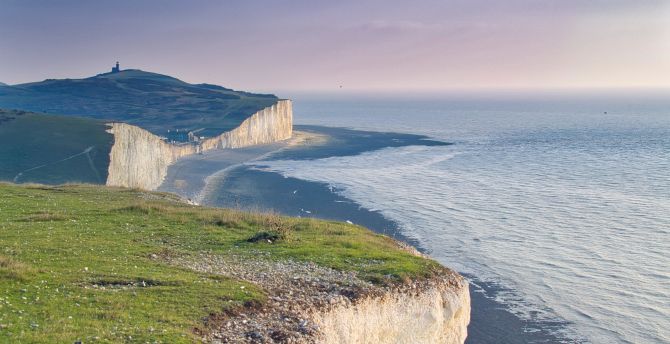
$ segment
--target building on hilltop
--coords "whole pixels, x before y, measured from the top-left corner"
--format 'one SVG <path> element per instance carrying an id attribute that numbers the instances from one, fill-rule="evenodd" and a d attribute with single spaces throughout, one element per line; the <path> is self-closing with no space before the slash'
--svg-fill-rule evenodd
<path id="1" fill-rule="evenodd" d="M 111 73 L 116 73 L 120 72 L 119 62 L 117 60 L 115 67 L 112 67 Z"/>

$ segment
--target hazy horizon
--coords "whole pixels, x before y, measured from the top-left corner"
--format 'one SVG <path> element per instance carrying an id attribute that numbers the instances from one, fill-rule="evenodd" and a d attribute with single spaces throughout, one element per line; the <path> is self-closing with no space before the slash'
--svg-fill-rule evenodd
<path id="1" fill-rule="evenodd" d="M 106 3 L 75 1 L 4 1 L 0 6 L 0 82 L 15 84 L 53 78 L 81 78 L 108 71 L 114 62 L 120 61 L 122 69 L 134 68 L 171 75 L 191 83 L 214 83 L 237 89 L 282 92 L 368 91 L 373 92 L 443 92 L 485 90 L 518 91 L 532 89 L 573 91 L 595 89 L 670 89 L 670 2 L 659 0 L 602 0 L 588 1 L 512 0 L 503 2 L 490 0 L 414 1 L 379 1 L 323 3 L 304 1 L 272 2 L 268 1 L 194 2 L 160 1 L 134 2 L 123 0 Z"/>

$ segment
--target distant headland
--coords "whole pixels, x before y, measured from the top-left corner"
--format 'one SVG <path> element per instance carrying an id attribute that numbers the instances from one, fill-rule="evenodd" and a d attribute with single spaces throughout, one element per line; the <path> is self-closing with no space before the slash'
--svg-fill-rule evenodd
<path id="1" fill-rule="evenodd" d="M 256 94 L 209 84 L 190 84 L 170 76 L 134 69 L 121 70 L 118 61 L 110 72 L 83 79 L 49 79 L 39 82 L 0 86 L 0 109 L 20 110 L 22 112 L 3 112 L 5 121 L 4 129 L 21 133 L 19 138 L 9 134 L 0 140 L 13 140 L 2 144 L 13 145 L 45 141 L 49 136 L 50 154 L 40 157 L 43 151 L 36 149 L 34 153 L 20 155 L 28 168 L 52 161 L 54 157 L 80 154 L 84 157 L 93 150 L 108 156 L 106 169 L 104 162 L 94 169 L 96 178 L 87 177 L 83 180 L 101 182 L 111 185 L 155 189 L 163 180 L 168 166 L 181 157 L 210 150 L 242 147 L 285 140 L 292 136 L 292 105 L 290 100 L 282 100 L 271 94 Z M 70 179 L 58 172 L 58 178 L 41 176 L 33 180 L 27 174 L 11 177 L 18 181 L 50 182 L 49 177 L 58 182 L 81 180 L 74 168 Z M 63 137 L 58 131 L 43 132 L 34 128 L 43 128 L 43 122 L 52 122 L 51 128 L 61 127 L 72 133 Z M 79 135 L 76 128 L 90 128 Z M 109 133 L 113 134 L 113 139 L 105 139 Z M 75 152 L 64 147 L 77 147 Z M 57 146 L 62 146 L 64 150 L 59 152 Z M 110 127 L 100 126 L 95 123 L 102 123 Z M 12 170 L 5 174 L 20 173 Z M 15 166 L 25 165 L 19 162 Z"/>
<path id="2" fill-rule="evenodd" d="M 111 71 L 83 79 L 49 79 L 38 82 L 0 86 L 0 108 L 118 121 L 139 126 L 157 135 L 176 141 L 188 141 L 188 132 L 197 131 L 200 136 L 212 137 L 239 126 L 242 122 L 256 112 L 275 104 L 280 100 L 275 95 L 246 92 L 209 84 L 190 84 L 170 76 L 136 69 L 121 69 L 118 61 Z"/>

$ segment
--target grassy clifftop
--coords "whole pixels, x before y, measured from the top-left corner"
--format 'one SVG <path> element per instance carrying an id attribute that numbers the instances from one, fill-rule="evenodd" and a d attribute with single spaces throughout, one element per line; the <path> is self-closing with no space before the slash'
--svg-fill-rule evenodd
<path id="1" fill-rule="evenodd" d="M 22 111 L 6 110 L 0 109 L 0 181 L 31 182 L 58 184 L 72 181 L 101 184 L 107 180 L 110 150 L 113 143 L 113 136 L 106 132 L 107 128 L 104 122 L 93 119 L 39 114 Z"/>
<path id="2" fill-rule="evenodd" d="M 393 284 L 403 280 L 427 277 L 443 270 L 437 263 L 413 255 L 402 249 L 391 239 L 357 226 L 340 223 L 190 206 L 180 202 L 173 195 L 93 186 L 52 186 L 0 184 L 0 322 L 0 342 L 72 343 L 76 340 L 110 342 L 158 342 L 171 343 L 196 341 L 209 331 L 217 314 L 261 307 L 268 301 L 268 293 L 263 287 L 234 277 L 191 269 L 173 262 L 232 257 L 240 261 L 269 260 L 275 262 L 309 262 L 319 267 L 351 273 L 375 285 Z"/>

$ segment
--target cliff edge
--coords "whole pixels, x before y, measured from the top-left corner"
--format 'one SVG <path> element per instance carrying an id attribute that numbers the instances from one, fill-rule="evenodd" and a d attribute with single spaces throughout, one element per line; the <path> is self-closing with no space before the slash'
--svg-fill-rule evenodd
<path id="1" fill-rule="evenodd" d="M 177 144 L 169 143 L 160 137 L 142 128 L 125 123 L 111 123 L 109 132 L 114 135 L 114 143 L 111 149 L 107 185 L 138 188 L 149 190 L 154 190 L 160 186 L 166 176 L 169 165 L 181 157 L 215 149 L 239 148 L 254 145 L 271 143 L 288 139 L 292 137 L 292 102 L 288 100 L 281 100 L 276 103 L 253 114 L 234 129 L 213 137 L 198 142 Z"/>
<path id="2" fill-rule="evenodd" d="M 470 299 L 467 281 L 462 278 L 448 278 L 437 276 L 421 285 L 389 292 L 379 296 L 367 298 L 352 305 L 340 305 L 325 312 L 316 313 L 313 319 L 319 330 L 317 342 L 325 344 L 352 343 L 370 344 L 377 343 L 390 343 L 456 344 L 464 343 L 467 336 L 467 327 L 470 321 Z"/>
<path id="3" fill-rule="evenodd" d="M 393 239 L 351 224 L 188 205 L 175 195 L 131 189 L 84 185 L 49 186 L 30 184 L 21 186 L 0 183 L 1 203 L 0 221 L 6 230 L 0 231 L 0 287 L 3 291 L 3 318 L 0 342 L 59 343 L 77 342 L 250 343 L 463 343 L 470 314 L 468 285 L 462 277 L 431 259 L 417 254 Z"/>
<path id="4" fill-rule="evenodd" d="M 208 320 L 212 325 L 213 330 L 203 334 L 203 341 L 217 343 L 309 343 L 332 344 L 348 343 L 363 344 L 463 344 L 467 336 L 467 327 L 470 321 L 470 299 L 468 283 L 463 277 L 448 269 L 440 266 L 430 267 L 427 275 L 416 275 L 399 280 L 380 275 L 370 280 L 370 276 L 351 270 L 337 270 L 324 265 L 302 262 L 298 260 L 280 260 L 258 251 L 253 260 L 238 256 L 225 256 L 204 254 L 194 257 L 169 257 L 165 260 L 171 265 L 195 271 L 248 281 L 263 289 L 268 297 L 262 307 L 251 307 L 242 311 L 219 315 Z M 407 251 L 405 245 L 389 239 L 389 251 Z M 427 257 L 409 252 L 422 261 L 432 261 Z"/>

